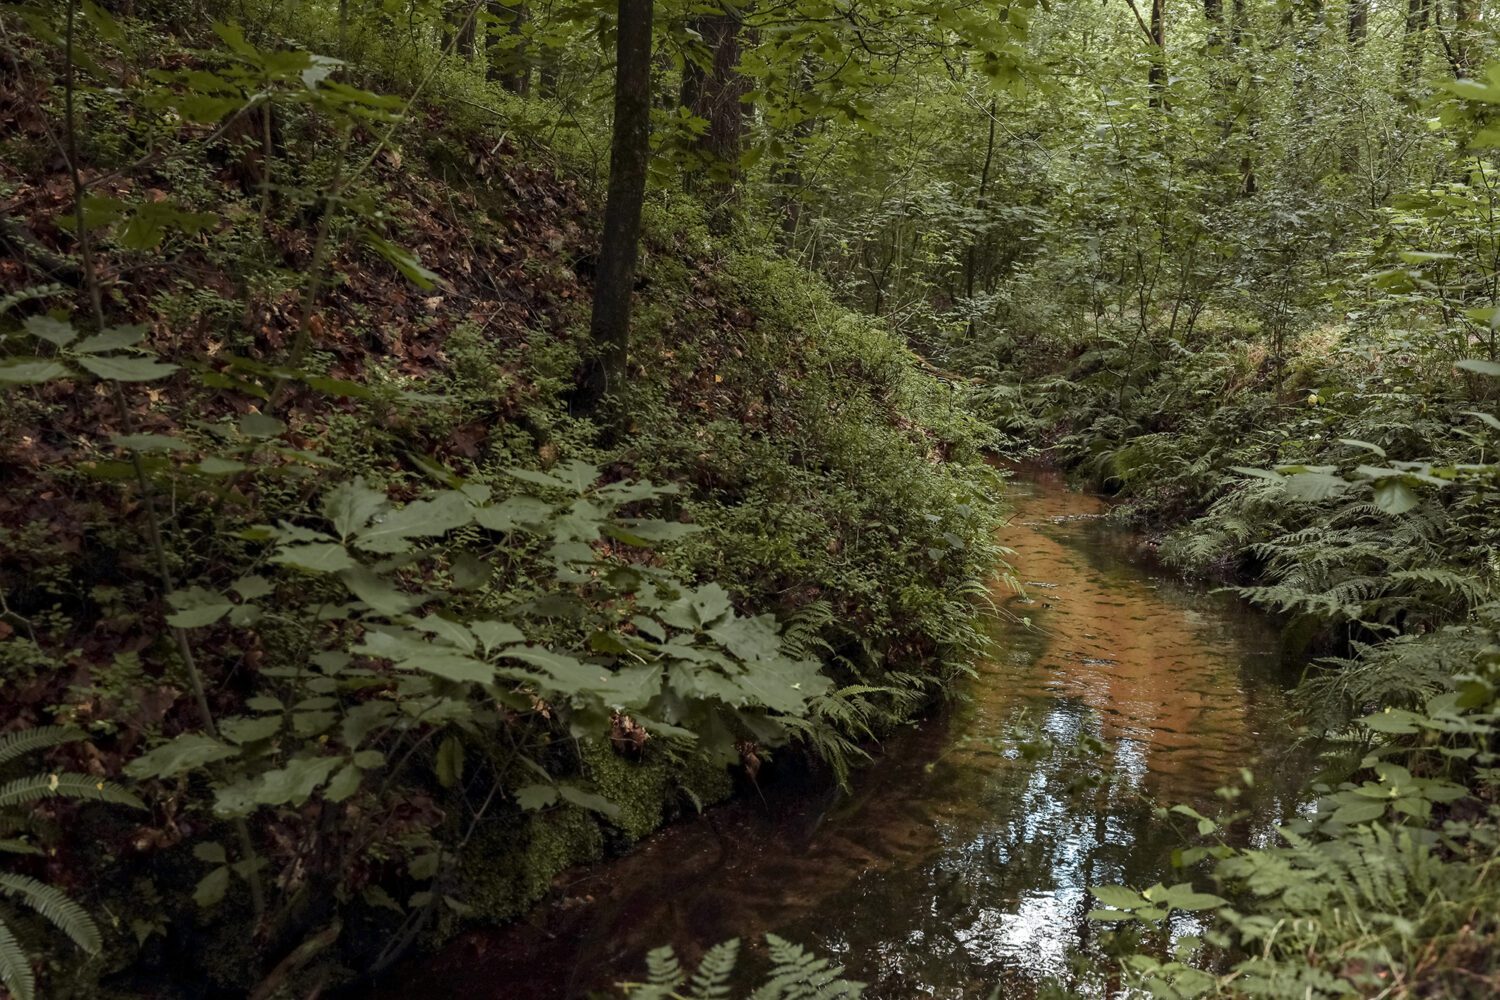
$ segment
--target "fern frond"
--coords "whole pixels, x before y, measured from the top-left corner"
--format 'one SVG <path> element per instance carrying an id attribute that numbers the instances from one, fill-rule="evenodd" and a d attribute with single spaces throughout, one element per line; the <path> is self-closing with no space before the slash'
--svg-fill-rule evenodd
<path id="1" fill-rule="evenodd" d="M 79 948 L 91 955 L 98 955 L 103 948 L 98 926 L 86 911 L 59 889 L 27 876 L 13 873 L 0 873 L 0 890 L 18 898 L 27 906 L 67 935 Z"/>
<path id="2" fill-rule="evenodd" d="M 774 966 L 770 979 L 752 994 L 750 1000 L 855 1000 L 862 995 L 864 984 L 840 979 L 844 967 L 832 965 L 827 959 L 819 958 L 800 946 L 769 933 L 766 938 Z"/>
<path id="3" fill-rule="evenodd" d="M 30 961 L 2 914 L 0 914 L 0 981 L 13 996 L 15 1000 L 35 1000 L 35 980 Z"/>
<path id="4" fill-rule="evenodd" d="M 24 754 L 83 739 L 86 734 L 75 728 L 49 725 L 29 728 L 6 734 L 0 736 L 0 767 Z"/>
<path id="5" fill-rule="evenodd" d="M 704 955 L 689 985 L 688 997 L 692 1000 L 726 1000 L 730 995 L 730 982 L 738 956 L 740 943 L 739 938 L 732 938 L 714 946 Z"/>
<path id="6" fill-rule="evenodd" d="M 138 797 L 119 785 L 81 773 L 64 772 L 64 773 L 34 775 L 12 780 L 0 786 L 0 809 L 31 803 L 48 798 L 57 797 L 106 802 L 145 810 L 145 805 Z"/>
<path id="7" fill-rule="evenodd" d="M 671 946 L 664 946 L 653 950 L 647 954 L 648 981 L 650 986 L 675 988 L 683 983 L 685 976 L 674 950 Z"/>
<path id="8" fill-rule="evenodd" d="M 620 983 L 623 993 L 632 1000 L 676 1000 L 681 997 L 676 991 L 686 978 L 673 948 L 669 945 L 651 950 L 646 957 L 648 977 L 648 983 Z"/>

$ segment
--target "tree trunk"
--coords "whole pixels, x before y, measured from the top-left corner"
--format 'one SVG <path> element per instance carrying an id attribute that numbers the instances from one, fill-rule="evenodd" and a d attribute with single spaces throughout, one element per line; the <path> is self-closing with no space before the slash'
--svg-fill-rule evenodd
<path id="1" fill-rule="evenodd" d="M 1370 10 L 1370 0 L 1349 0 L 1347 12 L 1347 40 L 1350 46 L 1361 46 L 1368 36 L 1368 25 Z"/>
<path id="2" fill-rule="evenodd" d="M 1203 0 L 1203 6 L 1207 27 L 1206 43 L 1210 49 L 1216 48 L 1224 42 L 1223 31 L 1224 23 L 1223 0 Z"/>
<path id="3" fill-rule="evenodd" d="M 1413 98 L 1421 77 L 1425 37 L 1431 14 L 1431 0 L 1408 0 L 1402 43 L 1401 77 L 1397 84 L 1409 99 Z"/>
<path id="4" fill-rule="evenodd" d="M 486 66 L 486 78 L 512 92 L 524 95 L 529 92 L 531 73 L 522 33 L 529 14 L 525 4 L 506 0 L 486 0 L 486 10 L 492 23 L 487 27 Z"/>
<path id="5" fill-rule="evenodd" d="M 1452 59 L 1455 75 L 1460 78 L 1471 78 L 1483 60 L 1480 0 L 1454 0 L 1454 17 L 1452 51 Z"/>
<path id="6" fill-rule="evenodd" d="M 704 20 L 702 30 L 713 54 L 712 73 L 705 79 L 698 108 L 693 109 L 711 123 L 705 138 L 705 149 L 730 165 L 737 164 L 741 149 L 744 119 L 743 97 L 748 90 L 747 80 L 737 71 L 741 53 L 739 17 L 724 13 Z"/>
<path id="7" fill-rule="evenodd" d="M 1166 107 L 1165 89 L 1167 78 L 1166 51 L 1165 0 L 1152 0 L 1150 19 L 1150 35 L 1155 48 L 1148 74 L 1148 84 L 1151 106 L 1160 109 Z"/>
<path id="8" fill-rule="evenodd" d="M 464 3 L 449 12 L 456 36 L 453 40 L 454 50 L 466 61 L 472 62 L 475 54 L 475 22 L 477 11 L 477 0 L 473 3 Z"/>
<path id="9" fill-rule="evenodd" d="M 584 388 L 590 403 L 601 401 L 617 393 L 625 377 L 629 342 L 629 318 L 650 149 L 651 67 L 653 0 L 618 0 L 613 134 L 604 224 L 596 271 L 590 331 L 597 354 L 587 374 Z"/>
<path id="10" fill-rule="evenodd" d="M 1238 50 L 1242 45 L 1249 18 L 1245 0 L 1233 0 L 1231 25 L 1230 29 L 1231 45 Z M 1249 124 L 1250 146 L 1254 145 L 1258 137 L 1259 125 L 1256 103 L 1257 98 L 1254 74 L 1247 74 L 1246 81 L 1245 106 Z M 1253 160 L 1247 147 L 1240 160 L 1239 170 L 1241 179 L 1240 184 L 1241 193 L 1246 196 L 1254 195 L 1259 188 Z"/>
<path id="11" fill-rule="evenodd" d="M 976 202 L 976 207 L 981 214 L 987 212 L 987 191 L 995 147 L 996 119 L 998 108 L 997 102 L 993 97 L 987 109 L 988 125 L 988 136 Z M 978 258 L 981 246 L 980 236 L 977 232 L 968 247 L 965 272 L 965 296 L 969 316 L 966 328 L 966 336 L 972 339 L 976 328 L 974 320 L 973 306 Z"/>
<path id="12" fill-rule="evenodd" d="M 801 168 L 803 143 L 813 134 L 815 120 L 804 111 L 789 129 L 786 154 L 774 171 L 774 183 L 778 193 L 777 198 L 780 221 L 780 239 L 783 250 L 793 250 L 801 219 L 801 193 L 805 180 Z M 800 63 L 793 87 L 798 96 L 809 90 L 813 72 L 811 57 L 805 55 Z"/>
<path id="13" fill-rule="evenodd" d="M 471 3 L 457 3 L 446 5 L 442 12 L 440 44 L 445 52 L 451 50 L 469 62 L 474 58 L 475 24 L 478 0 Z M 346 31 L 348 12 L 348 0 L 340 0 L 340 29 L 342 37 Z"/>

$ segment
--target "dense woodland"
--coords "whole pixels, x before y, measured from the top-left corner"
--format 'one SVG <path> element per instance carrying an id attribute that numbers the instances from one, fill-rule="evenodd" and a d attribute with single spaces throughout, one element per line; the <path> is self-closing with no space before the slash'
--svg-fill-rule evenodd
<path id="1" fill-rule="evenodd" d="M 1111 943 L 1118 996 L 1483 997 L 1500 994 L 1496 447 L 1500 445 L 1500 62 L 1483 0 L 961 0 L 579 0 L 23 0 L 0 6 L 0 845 L 0 980 L 14 997 L 312 997 L 362 985 L 472 926 L 521 918 L 564 869 L 611 855 L 791 768 L 853 782 L 885 732 L 957 694 L 984 641 L 987 587 L 1007 575 L 1003 460 L 1046 460 L 1105 493 L 1167 566 L 1236 590 L 1281 622 L 1286 646 L 1311 662 L 1293 696 L 1318 766 L 1278 838 L 1245 843 L 1232 789 L 1219 816 L 1186 810 L 1175 886 L 1100 886 L 1093 919 Z M 858 995 L 836 967 L 778 941 L 764 998 Z M 639 997 L 722 996 L 732 952 L 717 950 L 695 978 L 659 953 Z M 1178 912 L 1194 912 L 1202 932 L 1173 940 Z"/>

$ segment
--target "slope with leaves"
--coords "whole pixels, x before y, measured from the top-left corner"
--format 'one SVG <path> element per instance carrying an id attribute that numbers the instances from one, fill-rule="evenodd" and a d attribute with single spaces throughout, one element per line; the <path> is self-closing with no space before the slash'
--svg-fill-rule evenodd
<path id="1" fill-rule="evenodd" d="M 158 990 L 194 973 L 230 989 L 316 982 L 330 946 L 357 968 L 381 965 L 467 916 L 514 917 L 563 869 L 726 790 L 725 762 L 753 766 L 794 737 L 843 766 L 875 726 L 910 712 L 976 638 L 966 594 L 990 568 L 991 477 L 972 460 L 978 431 L 889 335 L 838 310 L 799 273 L 708 234 L 694 202 L 660 197 L 648 230 L 634 428 L 612 440 L 571 408 L 593 252 L 588 172 L 492 110 L 528 120 L 528 106 L 459 66 L 411 79 L 411 52 L 379 51 L 354 75 L 301 46 L 327 38 L 320 8 L 309 23 L 168 37 L 151 18 L 115 20 L 84 4 L 73 49 L 54 9 L 38 5 L 2 15 L 15 51 L 0 80 L 20 127 L 4 137 L 6 239 L 19 249 L 3 262 L 7 460 L 0 483 L 7 709 L 20 722 L 62 719 L 90 731 L 97 769 L 146 782 L 159 811 L 137 828 L 102 822 L 51 831 L 60 857 L 126 906 L 136 941 L 110 936 L 119 952 L 181 957 L 125 970 L 116 984 Z M 74 97 L 84 119 L 57 148 L 60 102 Z M 74 199 L 81 180 L 88 249 L 79 245 Z M 891 545 L 879 514 L 903 512 Z M 99 337 L 121 361 L 96 368 Z"/>

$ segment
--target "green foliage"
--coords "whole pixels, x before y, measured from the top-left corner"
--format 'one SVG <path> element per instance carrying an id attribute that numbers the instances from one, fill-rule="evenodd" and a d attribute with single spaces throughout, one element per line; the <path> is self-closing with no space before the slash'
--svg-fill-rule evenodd
<path id="1" fill-rule="evenodd" d="M 87 774 L 45 772 L 12 779 L 0 785 L 0 848 L 0 852 L 23 856 L 43 853 L 28 841 L 15 835 L 24 829 L 29 814 L 24 807 L 47 798 L 102 801 L 144 810 L 145 806 L 137 796 L 118 785 Z M 103 948 L 100 930 L 88 912 L 60 889 L 20 872 L 0 872 L 0 894 L 35 914 L 67 936 L 81 950 L 92 957 L 100 954 Z M 18 937 L 19 925 L 12 914 L 0 907 L 0 982 L 19 1000 L 31 1000 L 37 994 L 31 960 Z M 59 726 L 43 726 L 13 731 L 0 737 L 0 768 L 26 755 L 83 739 L 82 732 Z"/>
<path id="2" fill-rule="evenodd" d="M 5 693 L 21 715 L 49 709 L 99 738 L 99 768 L 131 786 L 66 774 L 0 783 L 0 802 L 79 797 L 159 806 L 141 828 L 67 831 L 58 863 L 127 915 L 141 940 L 194 933 L 237 944 L 183 974 L 227 991 L 315 988 L 312 967 L 373 969 L 472 916 L 514 918 L 566 867 L 639 837 L 678 811 L 728 794 L 728 769 L 790 752 L 823 757 L 845 779 L 862 743 L 929 701 L 979 643 L 975 601 L 992 566 L 995 480 L 976 460 L 982 430 L 893 334 L 855 316 L 773 249 L 710 231 L 694 202 L 661 193 L 643 253 L 651 284 L 627 402 L 633 427 L 619 436 L 575 409 L 580 307 L 587 299 L 595 147 L 608 121 L 591 49 L 614 29 L 593 10 L 537 10 L 517 24 L 478 4 L 476 53 L 468 59 L 442 5 L 242 5 L 222 22 L 147 5 L 119 18 L 85 4 L 19 4 L 0 15 L 16 55 L 16 105 L 47 126 L 0 140 L 28 183 L 0 230 L 21 265 L 0 290 L 0 379 L 17 478 L 2 507 Z M 779 157 L 805 108 L 871 121 L 865 87 L 886 85 L 898 58 L 869 51 L 862 39 L 919 30 L 935 52 L 971 43 L 997 79 L 1020 67 L 1025 10 L 1001 19 L 938 7 L 864 10 L 847 26 L 809 10 L 749 55 L 773 120 L 749 145 Z M 839 79 L 782 92 L 812 37 Z M 686 39 L 694 10 L 663 17 L 663 38 Z M 527 100 L 490 70 L 540 76 Z M 125 836 L 139 846 L 123 860 L 109 856 Z M 778 369 L 785 393 L 762 383 Z"/>
<path id="3" fill-rule="evenodd" d="M 736 990 L 736 983 L 743 984 L 743 976 L 735 971 L 740 950 L 738 938 L 723 942 L 709 949 L 691 974 L 684 968 L 670 946 L 654 950 L 647 955 L 648 980 L 644 983 L 621 985 L 622 995 L 639 1000 L 711 1000 L 741 996 L 749 1000 L 853 1000 L 863 994 L 864 984 L 841 979 L 841 967 L 773 934 L 767 934 L 766 941 L 772 966 L 756 987 Z"/>

